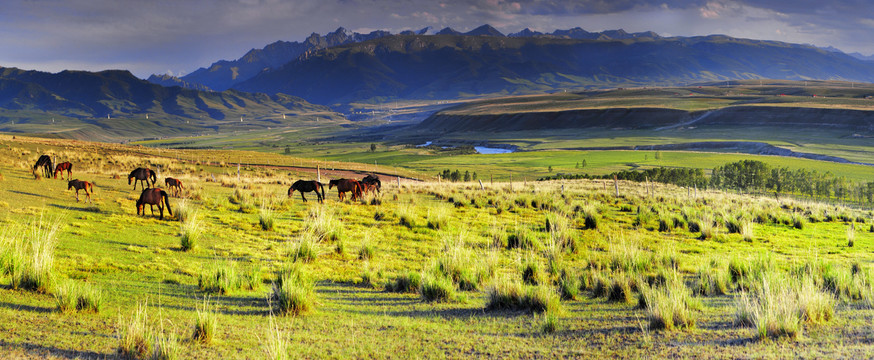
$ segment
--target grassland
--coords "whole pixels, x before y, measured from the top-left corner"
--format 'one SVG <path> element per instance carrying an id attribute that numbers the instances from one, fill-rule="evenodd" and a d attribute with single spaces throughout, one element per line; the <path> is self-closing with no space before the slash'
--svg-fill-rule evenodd
<path id="1" fill-rule="evenodd" d="M 170 150 L 2 137 L 0 143 L 0 220 L 7 231 L 0 233 L 4 251 L 17 241 L 32 240 L 34 226 L 58 224 L 51 283 L 75 282 L 101 291 L 102 305 L 97 312 L 60 310 L 53 285 L 41 292 L 13 288 L 10 274 L 0 276 L 0 350 L 5 357 L 114 358 L 140 308 L 149 344 L 160 344 L 180 358 L 281 358 L 277 353 L 297 358 L 522 357 L 685 357 L 708 358 L 771 357 L 871 357 L 871 331 L 874 242 L 871 210 L 755 197 L 619 182 L 619 197 L 610 183 L 582 181 L 540 182 L 526 181 L 455 184 L 386 180 L 380 196 L 341 202 L 332 194 L 324 204 L 285 198 L 288 183 L 313 174 L 302 170 L 242 166 L 239 177 L 234 162 L 307 166 L 316 162 L 287 155 L 211 150 Z M 646 152 L 546 152 L 417 160 L 422 172 L 434 172 L 444 166 L 469 166 L 485 178 L 486 169 L 572 166 L 582 154 L 591 168 L 607 171 L 624 162 L 669 166 L 723 161 L 728 156 L 662 152 L 661 164 Z M 762 335 L 737 320 L 744 295 L 764 302 L 771 286 L 801 282 L 799 287 L 830 298 L 817 308 L 787 285 L 782 302 L 802 302 L 826 315 L 798 317 L 794 333 Z M 123 180 L 132 167 L 161 165 L 162 175 L 183 179 L 185 197 L 170 199 L 175 215 L 161 219 L 137 216 L 133 205 L 139 193 Z M 74 177 L 95 182 L 94 205 L 79 203 L 61 180 L 35 179 L 28 168 L 41 152 L 74 162 Z M 272 296 L 278 273 L 291 267 L 313 281 L 303 314 L 283 315 Z M 699 305 L 682 305 L 692 320 L 663 330 L 654 306 L 665 299 L 686 299 Z M 213 309 L 216 328 L 209 342 L 194 336 L 196 323 L 204 322 L 204 308 Z M 704 274 L 712 272 L 723 278 L 725 294 L 699 292 Z M 184 250 L 180 238 L 193 218 L 200 222 L 192 249 Z M 834 168 L 835 172 L 861 178 L 866 168 Z M 218 273 L 222 268 L 227 285 L 203 286 Z M 652 304 L 638 309 L 638 294 Z M 272 230 L 263 230 L 264 217 L 272 219 Z M 725 281 L 732 271 L 748 275 Z M 799 160 L 791 166 L 821 166 Z M 349 162 L 341 165 L 361 170 L 362 164 Z M 739 263 L 759 264 L 739 271 Z M 803 278 L 816 286 L 803 288 Z"/>

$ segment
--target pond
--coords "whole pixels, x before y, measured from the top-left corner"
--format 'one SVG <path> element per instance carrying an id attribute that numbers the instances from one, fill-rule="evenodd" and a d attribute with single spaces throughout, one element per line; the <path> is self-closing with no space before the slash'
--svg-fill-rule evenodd
<path id="1" fill-rule="evenodd" d="M 475 146 L 474 149 L 480 154 L 500 154 L 511 153 L 515 151 L 512 149 L 498 148 L 494 148 L 479 146 Z"/>

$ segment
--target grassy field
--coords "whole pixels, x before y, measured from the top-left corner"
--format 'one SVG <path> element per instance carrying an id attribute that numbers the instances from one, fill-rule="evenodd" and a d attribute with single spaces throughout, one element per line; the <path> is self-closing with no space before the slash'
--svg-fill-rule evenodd
<path id="1" fill-rule="evenodd" d="M 324 204 L 285 197 L 290 182 L 313 174 L 292 169 L 242 167 L 239 177 L 234 161 L 280 165 L 310 165 L 312 161 L 285 155 L 213 150 L 168 150 L 84 143 L 63 146 L 60 142 L 2 137 L 0 141 L 0 217 L 4 230 L 0 239 L 0 353 L 10 358 L 210 358 L 609 357 L 690 357 L 703 358 L 774 357 L 871 357 L 874 243 L 872 210 L 747 196 L 620 182 L 617 197 L 612 183 L 593 181 L 528 182 L 465 183 L 459 184 L 386 180 L 380 195 L 366 195 L 362 201 L 340 201 L 331 193 Z M 555 166 L 554 172 L 573 165 L 582 154 L 591 168 L 606 172 L 625 161 L 653 167 L 721 163 L 733 155 L 662 152 L 662 160 L 647 152 L 558 152 L 420 159 L 406 162 L 426 173 L 445 167 L 469 167 L 483 178 L 490 169 Z M 172 217 L 137 216 L 134 204 L 140 192 L 124 181 L 131 168 L 161 164 L 161 177 L 181 178 L 186 187 L 182 198 L 171 198 Z M 77 203 L 63 180 L 34 179 L 29 167 L 42 152 L 74 162 L 74 177 L 95 182 L 94 204 Z M 867 176 L 862 167 L 832 169 L 855 179 Z M 822 163 L 791 162 L 775 158 L 776 164 L 822 167 Z M 44 276 L 26 277 L 36 269 L 45 269 Z"/>

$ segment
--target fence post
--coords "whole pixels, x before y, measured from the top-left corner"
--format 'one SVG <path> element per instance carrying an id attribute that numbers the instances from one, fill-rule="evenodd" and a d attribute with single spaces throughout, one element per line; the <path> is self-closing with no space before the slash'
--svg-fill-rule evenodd
<path id="1" fill-rule="evenodd" d="M 617 175 L 614 175 L 614 179 L 615 195 L 617 198 L 619 195 L 619 191 L 618 180 Z"/>
<path id="2" fill-rule="evenodd" d="M 478 180 L 481 187 L 481 190 L 485 190 L 484 187 L 484 186 L 481 180 Z"/>

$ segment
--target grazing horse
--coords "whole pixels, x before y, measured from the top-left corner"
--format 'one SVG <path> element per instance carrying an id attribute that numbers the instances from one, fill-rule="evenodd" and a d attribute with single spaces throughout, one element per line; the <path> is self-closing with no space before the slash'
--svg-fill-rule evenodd
<path id="1" fill-rule="evenodd" d="M 93 186 L 90 182 L 76 179 L 68 181 L 68 191 L 75 188 L 77 201 L 80 202 L 78 192 L 80 190 L 84 190 L 86 197 L 87 202 L 94 203 L 91 200 L 91 195 L 93 192 Z"/>
<path id="2" fill-rule="evenodd" d="M 338 196 L 341 201 L 345 199 L 345 192 L 352 192 L 351 200 L 355 200 L 361 197 L 361 187 L 360 183 L 356 180 L 352 179 L 338 179 L 334 180 L 329 180 L 329 189 L 331 189 L 336 185 L 338 189 Z"/>
<path id="3" fill-rule="evenodd" d="M 61 175 L 61 179 L 63 179 L 63 172 L 66 171 L 67 173 L 67 180 L 69 180 L 71 176 L 72 163 L 68 162 L 63 162 L 58 164 L 55 168 L 54 173 L 54 178 L 57 179 L 59 172 Z"/>
<path id="4" fill-rule="evenodd" d="M 153 216 L 154 214 L 154 205 L 158 206 L 160 214 L 160 219 L 163 219 L 163 215 L 164 203 L 170 216 L 173 216 L 169 203 L 167 192 L 159 188 L 146 188 L 142 193 L 136 204 L 138 216 L 142 210 L 142 215 L 145 216 L 144 205 L 149 204 Z"/>
<path id="5" fill-rule="evenodd" d="M 179 197 L 179 193 L 181 193 L 183 186 L 180 180 L 174 178 L 168 177 L 166 178 L 165 179 L 165 184 L 168 188 L 172 190 L 173 194 L 178 197 Z"/>
<path id="6" fill-rule="evenodd" d="M 294 183 L 291 186 L 288 190 L 288 197 L 291 197 L 294 191 L 299 191 L 304 202 L 307 202 L 303 192 L 310 192 L 314 191 L 316 194 L 319 202 L 323 202 L 325 195 L 324 188 L 323 184 L 317 181 L 311 181 L 299 180 Z M 318 191 L 321 190 L 321 193 Z"/>
<path id="7" fill-rule="evenodd" d="M 130 173 L 128 180 L 129 186 L 134 178 L 134 190 L 136 189 L 137 181 L 144 181 L 148 188 L 149 187 L 153 186 L 157 181 L 155 172 L 153 170 L 146 168 L 137 168 Z M 151 184 L 149 183 L 151 178 Z"/>
<path id="8" fill-rule="evenodd" d="M 51 158 L 47 155 L 41 155 L 33 167 L 33 172 L 35 176 L 39 176 L 36 172 L 38 168 L 42 167 L 46 178 L 52 177 L 52 162 Z"/>
<path id="9" fill-rule="evenodd" d="M 368 174 L 367 176 L 363 178 L 360 182 L 364 185 L 365 192 L 375 189 L 379 194 L 381 187 L 381 182 L 378 176 L 372 174 Z"/>

